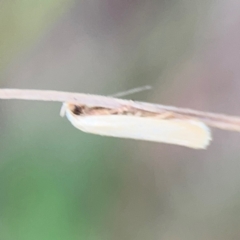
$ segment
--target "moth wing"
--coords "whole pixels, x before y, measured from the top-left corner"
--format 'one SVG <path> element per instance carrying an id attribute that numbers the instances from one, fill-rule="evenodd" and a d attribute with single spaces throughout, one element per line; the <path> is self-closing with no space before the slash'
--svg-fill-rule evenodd
<path id="1" fill-rule="evenodd" d="M 144 140 L 172 144 L 199 149 L 203 149 L 207 147 L 211 139 L 211 133 L 209 128 L 203 123 L 197 120 L 179 119 L 163 119 L 123 115 L 109 115 L 77 116 L 67 109 L 66 114 L 71 123 L 77 128 L 85 132 L 108 136 L 124 138 L 128 138 L 140 140 Z"/>

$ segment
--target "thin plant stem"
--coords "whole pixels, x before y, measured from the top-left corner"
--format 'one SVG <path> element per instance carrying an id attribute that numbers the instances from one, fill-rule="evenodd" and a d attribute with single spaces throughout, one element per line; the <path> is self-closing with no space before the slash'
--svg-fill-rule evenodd
<path id="1" fill-rule="evenodd" d="M 0 89 L 0 99 L 9 99 L 28 100 L 43 101 L 66 102 L 70 102 L 76 104 L 82 104 L 90 106 L 95 106 L 107 108 L 120 108 L 124 106 L 129 106 L 141 110 L 157 113 L 170 112 L 177 113 L 185 116 L 194 118 L 199 120 L 212 127 L 219 128 L 225 130 L 236 131 L 240 132 L 240 117 L 214 113 L 206 112 L 199 111 L 190 109 L 182 108 L 142 102 L 127 100 L 104 96 L 88 94 L 66 92 L 45 90 L 39 90 L 17 89 Z"/>

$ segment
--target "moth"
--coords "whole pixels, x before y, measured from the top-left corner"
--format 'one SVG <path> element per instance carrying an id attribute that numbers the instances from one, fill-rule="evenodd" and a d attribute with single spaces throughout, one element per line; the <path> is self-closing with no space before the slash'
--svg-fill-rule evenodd
<path id="1" fill-rule="evenodd" d="M 135 108 L 131 106 L 123 106 L 119 108 L 110 108 L 69 103 L 64 103 L 61 110 L 61 116 L 67 115 L 66 116 L 73 126 L 85 132 L 106 136 L 158 142 L 183 146 L 196 149 L 205 149 L 209 144 L 211 140 L 211 132 L 208 126 L 204 123 L 196 118 L 168 111 L 163 111 L 162 114 Z"/>

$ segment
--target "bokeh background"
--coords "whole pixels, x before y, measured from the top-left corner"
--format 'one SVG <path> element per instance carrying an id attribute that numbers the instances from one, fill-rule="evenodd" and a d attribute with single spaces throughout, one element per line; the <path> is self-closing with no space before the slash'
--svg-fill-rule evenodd
<path id="1" fill-rule="evenodd" d="M 213 240 L 240 239 L 240 133 L 213 130 L 214 140 L 208 150 L 193 150 L 177 146 L 97 136 L 83 133 L 73 128 L 67 120 L 59 117 L 60 104 L 54 103 L 7 100 L 0 100 L 0 240 L 59 240 L 63 239 L 116 240 L 158 240 Z M 217 112 L 240 115 L 240 2 L 233 0 L 100 0 L 89 1 L 37 0 L 0 0 L 0 88 L 48 89 L 108 95 L 144 85 L 151 85 L 153 90 L 125 97 L 131 99 Z"/>

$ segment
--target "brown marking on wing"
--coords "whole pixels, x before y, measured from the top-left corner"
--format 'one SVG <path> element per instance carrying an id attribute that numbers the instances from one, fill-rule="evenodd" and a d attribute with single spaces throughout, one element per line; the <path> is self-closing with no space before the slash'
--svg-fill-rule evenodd
<path id="1" fill-rule="evenodd" d="M 102 107 L 89 107 L 85 105 L 83 105 L 69 104 L 68 106 L 74 115 L 90 116 L 91 115 L 129 115 L 141 117 L 149 117 L 163 119 L 198 119 L 196 118 L 190 117 L 185 115 L 179 114 L 172 112 L 168 111 L 164 111 L 161 113 L 156 113 L 148 111 L 137 109 L 133 107 L 129 106 L 123 106 L 119 108 L 113 109 L 106 108 Z"/>

